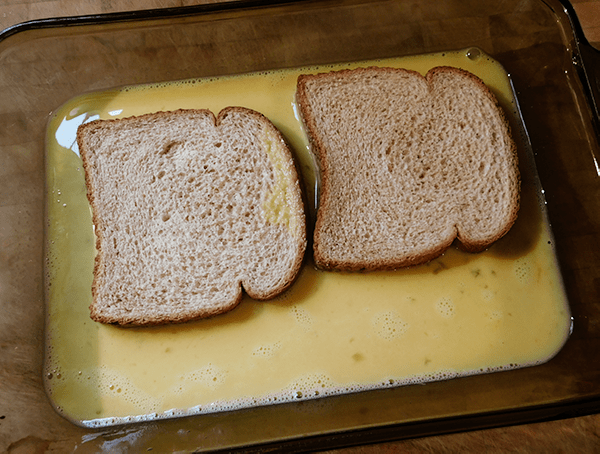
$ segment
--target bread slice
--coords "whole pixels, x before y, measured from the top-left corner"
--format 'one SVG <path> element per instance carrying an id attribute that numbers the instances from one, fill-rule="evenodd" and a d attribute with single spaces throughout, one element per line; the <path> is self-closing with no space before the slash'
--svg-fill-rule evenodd
<path id="1" fill-rule="evenodd" d="M 242 298 L 242 287 L 252 298 L 263 300 L 276 296 L 290 286 L 299 272 L 306 247 L 305 215 L 300 182 L 291 151 L 275 126 L 260 113 L 242 107 L 228 107 L 216 116 L 210 110 L 183 110 L 156 113 L 116 120 L 99 120 L 80 126 L 77 141 L 85 170 L 88 199 L 91 205 L 97 242 L 90 317 L 97 322 L 125 325 L 151 325 L 189 321 L 225 312 L 236 306 Z"/>
<path id="2" fill-rule="evenodd" d="M 520 181 L 516 151 L 506 118 L 495 97 L 480 79 L 468 72 L 452 67 L 436 67 L 423 76 L 416 72 L 402 69 L 372 67 L 313 75 L 301 75 L 298 80 L 296 98 L 311 145 L 319 162 L 321 174 L 320 198 L 314 235 L 314 259 L 319 268 L 346 270 L 372 270 L 391 269 L 424 263 L 440 255 L 457 239 L 463 249 L 474 252 L 484 250 L 509 231 L 516 218 L 519 207 Z"/>

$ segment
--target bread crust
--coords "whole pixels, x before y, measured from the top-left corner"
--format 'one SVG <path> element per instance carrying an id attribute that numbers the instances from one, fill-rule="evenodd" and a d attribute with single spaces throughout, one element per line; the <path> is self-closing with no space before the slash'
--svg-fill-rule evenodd
<path id="1" fill-rule="evenodd" d="M 437 75 L 441 73 L 451 73 L 458 74 L 469 79 L 478 86 L 482 94 L 486 95 L 491 102 L 495 105 L 498 116 L 504 127 L 508 132 L 510 139 L 508 142 L 509 153 L 513 158 L 513 162 L 510 166 L 518 170 L 518 154 L 516 144 L 512 138 L 510 125 L 507 116 L 497 98 L 480 78 L 469 72 L 458 68 L 447 66 L 441 66 L 430 69 L 425 77 L 429 82 Z M 508 233 L 516 221 L 520 207 L 520 173 L 516 171 L 516 183 L 517 187 L 515 191 L 511 192 L 512 198 L 510 205 L 511 209 L 508 220 L 505 224 L 504 228 L 487 241 L 478 241 L 472 238 L 468 238 L 458 232 L 456 237 L 458 247 L 466 252 L 475 253 L 481 252 L 487 249 L 493 244 Z"/>
<path id="2" fill-rule="evenodd" d="M 351 271 L 389 270 L 418 265 L 429 262 L 443 254 L 455 241 L 460 249 L 470 252 L 479 252 L 488 248 L 507 233 L 517 219 L 520 202 L 520 177 L 518 171 L 517 149 L 514 141 L 510 135 L 510 128 L 508 120 L 497 99 L 483 81 L 468 71 L 448 66 L 441 66 L 433 68 L 424 76 L 415 71 L 404 69 L 371 66 L 363 68 L 350 69 L 326 73 L 300 75 L 297 82 L 296 101 L 300 108 L 301 117 L 307 134 L 310 146 L 317 158 L 319 164 L 321 182 L 318 208 L 314 234 L 313 254 L 316 265 L 321 269 Z M 431 81 L 441 74 L 452 74 L 467 78 L 475 84 L 478 88 L 494 105 L 503 128 L 507 130 L 510 166 L 516 173 L 515 187 L 511 194 L 510 210 L 504 227 L 491 237 L 481 240 L 467 235 L 455 225 L 453 231 L 446 237 L 415 254 L 393 259 L 386 259 L 376 255 L 365 257 L 361 260 L 350 261 L 335 259 L 323 243 L 321 236 L 328 225 L 324 215 L 336 202 L 330 192 L 332 170 L 324 135 L 311 105 L 309 84 L 325 82 L 333 84 L 342 83 L 347 76 L 371 76 L 375 73 L 382 74 L 400 74 L 425 80 L 431 92 Z"/>
<path id="3" fill-rule="evenodd" d="M 222 109 L 216 117 L 212 111 L 205 109 L 182 109 L 175 111 L 151 113 L 119 119 L 97 120 L 81 125 L 76 136 L 84 170 L 87 195 L 92 211 L 92 220 L 95 230 L 97 253 L 94 262 L 92 292 L 92 302 L 89 307 L 92 320 L 102 323 L 126 326 L 149 326 L 185 322 L 210 317 L 230 311 L 240 303 L 243 297 L 243 291 L 256 300 L 267 300 L 279 295 L 291 286 L 297 278 L 303 262 L 306 248 L 306 225 L 300 178 L 292 151 L 279 130 L 262 113 L 236 105 Z M 94 181 L 93 161 L 92 154 L 96 151 L 88 147 L 90 135 L 117 124 L 134 123 L 142 125 L 152 123 L 180 115 L 209 118 L 218 130 L 230 115 L 240 115 L 252 118 L 261 124 L 265 131 L 279 143 L 280 149 L 284 150 L 282 158 L 287 169 L 290 180 L 290 189 L 297 208 L 292 214 L 297 223 L 294 239 L 297 252 L 286 274 L 276 287 L 262 289 L 253 285 L 247 278 L 241 278 L 237 284 L 239 288 L 234 298 L 226 302 L 207 306 L 195 307 L 156 316 L 151 312 L 128 315 L 110 316 L 104 311 L 103 302 L 99 301 L 100 288 L 106 267 L 111 266 L 106 261 L 103 247 L 106 243 L 104 219 L 99 206 L 96 192 L 99 183 Z"/>

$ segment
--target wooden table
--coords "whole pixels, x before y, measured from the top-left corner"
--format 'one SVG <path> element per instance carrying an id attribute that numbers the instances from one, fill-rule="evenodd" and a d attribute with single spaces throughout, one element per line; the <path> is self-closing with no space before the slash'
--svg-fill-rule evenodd
<path id="1" fill-rule="evenodd" d="M 528 452 L 560 453 L 567 452 L 600 452 L 600 415 L 592 415 L 570 419 L 431 437 L 336 450 L 340 453 L 444 452 Z M 144 9 L 191 5 L 215 0 L 110 0 L 95 1 L 73 0 L 0 0 L 0 30 L 21 22 L 42 18 L 93 14 Z M 600 48 L 600 1 L 584 0 L 571 0 L 588 39 L 596 48 Z M 15 446 L 16 452 L 46 452 L 47 446 L 36 445 L 32 442 L 23 441 Z"/>
<path id="2" fill-rule="evenodd" d="M 164 8 L 215 2 L 219 0 L 98 0 L 94 1 L 76 0 L 2 0 L 0 4 L 0 30 L 21 22 L 36 19 L 54 17 L 82 15 L 128 11 L 143 9 Z M 588 39 L 595 47 L 600 48 L 600 1 L 594 0 L 571 0 Z"/>

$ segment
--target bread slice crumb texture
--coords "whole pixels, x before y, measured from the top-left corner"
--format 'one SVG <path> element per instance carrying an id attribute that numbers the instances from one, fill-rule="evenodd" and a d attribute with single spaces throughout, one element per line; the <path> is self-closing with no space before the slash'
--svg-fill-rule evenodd
<path id="1" fill-rule="evenodd" d="M 298 80 L 297 99 L 311 145 L 319 160 L 321 175 L 321 191 L 314 238 L 314 255 L 317 266 L 325 269 L 358 270 L 392 269 L 426 262 L 440 255 L 457 239 L 461 248 L 470 251 L 481 251 L 506 234 L 516 219 L 519 206 L 520 184 L 516 148 L 503 112 L 494 96 L 480 79 L 466 71 L 448 67 L 433 68 L 424 76 L 411 70 L 371 67 L 300 76 Z"/>
<path id="2" fill-rule="evenodd" d="M 242 298 L 242 288 L 254 299 L 268 299 L 284 291 L 294 280 L 300 269 L 306 245 L 305 219 L 300 184 L 291 152 L 277 129 L 262 115 L 249 109 L 234 107 L 222 110 L 217 117 L 209 110 L 183 110 L 150 114 L 118 120 L 100 120 L 81 126 L 78 135 L 78 144 L 85 168 L 88 197 L 92 207 L 98 251 L 95 263 L 91 316 L 96 321 L 126 325 L 145 325 L 180 322 L 222 313 L 235 307 Z"/>

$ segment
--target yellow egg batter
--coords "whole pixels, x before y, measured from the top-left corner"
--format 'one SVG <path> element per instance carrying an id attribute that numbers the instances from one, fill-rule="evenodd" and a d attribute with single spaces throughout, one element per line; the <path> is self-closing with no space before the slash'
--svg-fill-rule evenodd
<path id="1" fill-rule="evenodd" d="M 526 152 L 526 141 L 519 133 L 517 109 L 508 77 L 501 65 L 476 49 L 419 56 L 133 87 L 79 96 L 55 111 L 47 128 L 47 233 L 46 238 L 47 322 L 45 382 L 51 401 L 63 415 L 78 424 L 92 426 L 217 411 L 414 383 L 533 365 L 547 361 L 560 350 L 570 333 L 571 319 L 556 260 L 542 196 Z M 481 77 L 497 96 L 511 119 L 519 146 L 523 181 L 521 214 L 512 231 L 484 253 L 471 255 L 454 249 L 426 265 L 392 272 L 342 273 L 316 271 L 309 259 L 296 283 L 282 296 L 264 303 L 247 298 L 232 312 L 209 319 L 178 325 L 144 328 L 122 328 L 94 323 L 89 317 L 95 240 L 81 162 L 75 141 L 77 125 L 95 118 L 118 118 L 150 112 L 186 108 L 209 108 L 216 114 L 229 104 L 252 108 L 266 115 L 284 134 L 297 154 L 308 193 L 308 212 L 314 214 L 316 180 L 313 159 L 298 117 L 294 98 L 297 75 L 303 73 L 372 65 L 402 67 L 424 72 L 437 65 L 459 66 Z"/>

